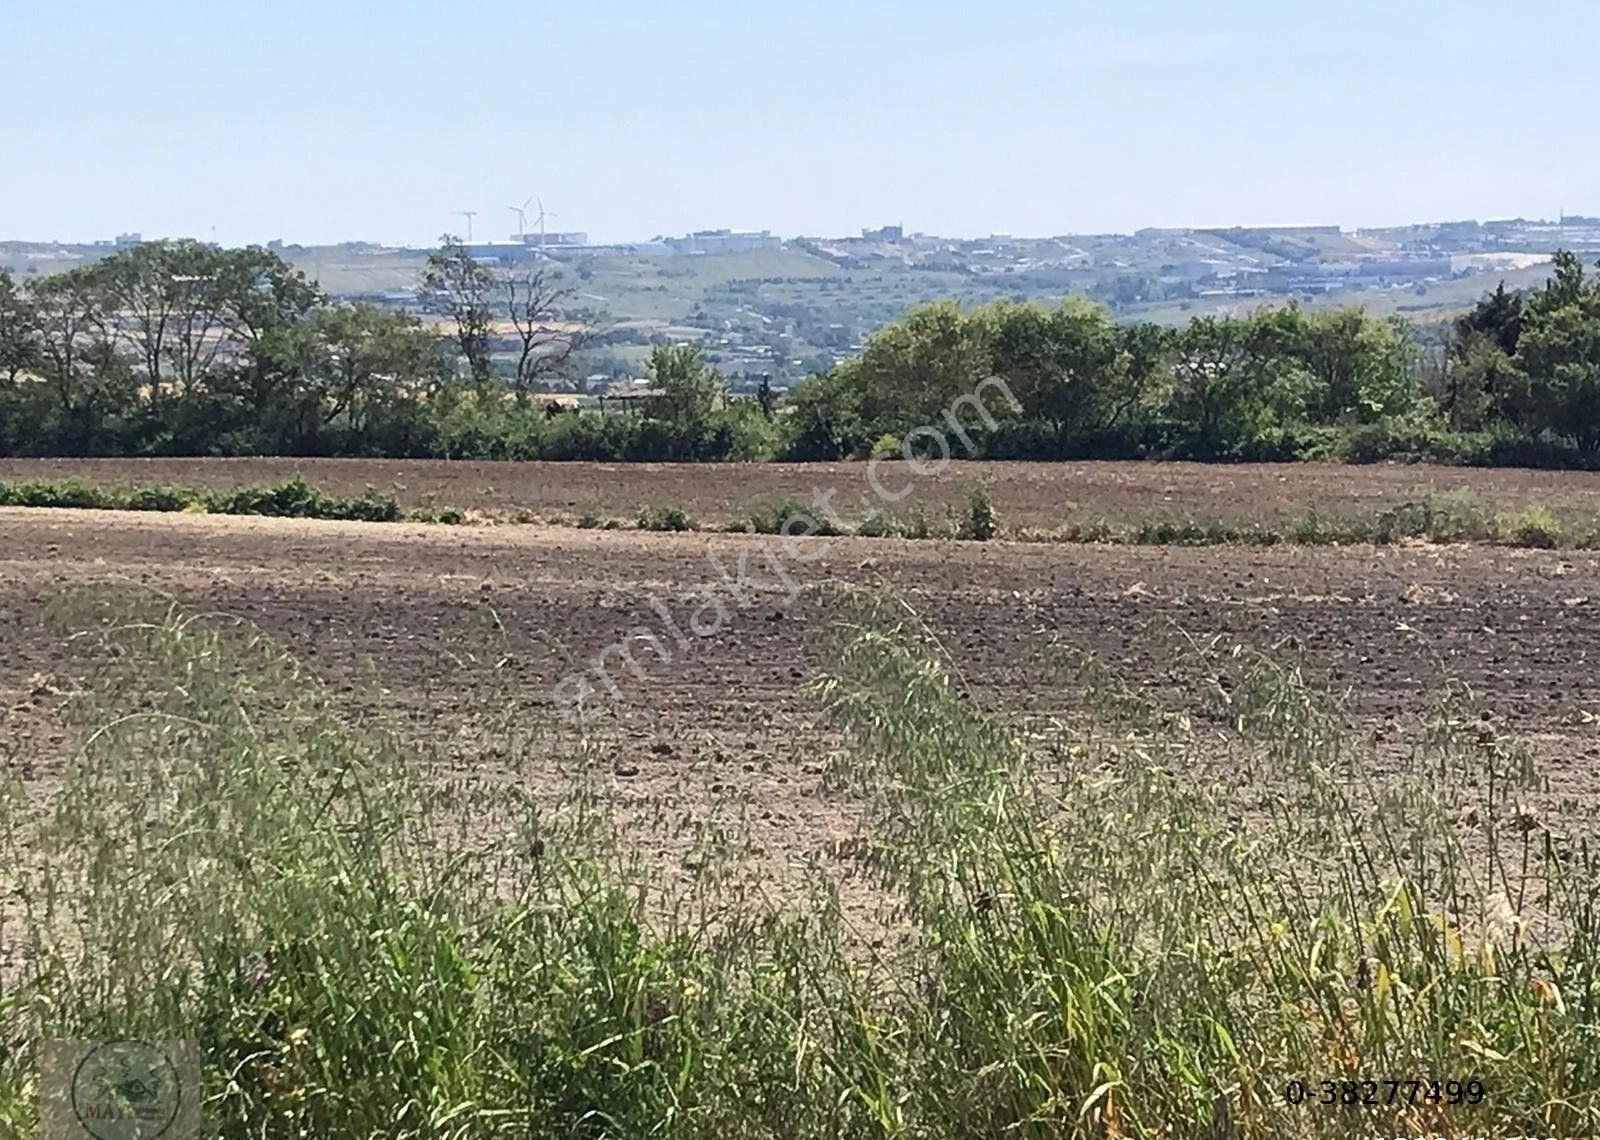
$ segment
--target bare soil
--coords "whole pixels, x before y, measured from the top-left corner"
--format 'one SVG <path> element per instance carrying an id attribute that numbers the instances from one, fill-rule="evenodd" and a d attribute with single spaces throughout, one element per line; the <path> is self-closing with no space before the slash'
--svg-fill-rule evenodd
<path id="1" fill-rule="evenodd" d="M 1237 523 L 1282 521 L 1314 511 L 1325 516 L 1364 516 L 1430 495 L 1463 492 L 1504 511 L 1542 505 L 1566 521 L 1600 519 L 1600 474 L 1391 465 L 1275 464 L 1216 465 L 1133 462 L 1055 463 L 953 462 L 937 474 L 919 475 L 901 462 L 878 465 L 878 482 L 886 493 L 905 497 L 886 503 L 869 482 L 868 464 L 647 464 L 519 463 L 277 458 L 273 459 L 0 460 L 0 480 L 75 477 L 119 486 L 176 483 L 210 490 L 276 482 L 297 475 L 330 494 L 357 495 L 369 488 L 394 494 L 404 507 L 433 506 L 626 518 L 645 505 L 678 505 L 706 524 L 721 524 L 747 515 L 753 507 L 791 498 L 809 503 L 820 493 L 847 519 L 858 519 L 875 508 L 900 513 L 919 508 L 938 518 L 948 509 L 961 510 L 974 483 L 987 483 L 1004 526 L 1047 529 L 1095 516 L 1123 522 L 1166 517 Z"/>
<path id="2" fill-rule="evenodd" d="M 1195 713 L 1197 766 L 1215 762 L 1217 661 L 1201 650 L 1239 645 L 1303 656 L 1312 678 L 1342 693 L 1355 731 L 1371 736 L 1371 776 L 1402 771 L 1407 743 L 1446 677 L 1469 684 L 1496 728 L 1528 740 L 1549 783 L 1534 805 L 1557 830 L 1600 832 L 1600 554 L 1454 546 L 1184 548 L 812 538 L 788 550 L 778 538 L 520 526 L 465 527 L 0 508 L 0 776 L 45 793 L 78 740 L 66 714 L 71 695 L 94 675 L 96 639 L 71 637 L 93 615 L 57 604 L 84 587 L 251 624 L 283 643 L 321 678 L 345 713 L 413 740 L 422 756 L 464 779 L 516 780 L 540 797 L 558 798 L 585 772 L 598 772 L 622 827 L 645 856 L 686 879 L 698 874 L 697 835 L 714 826 L 743 837 L 747 870 L 780 894 L 798 865 L 827 868 L 856 927 L 875 938 L 876 897 L 847 855 L 860 826 L 860 801 L 826 777 L 829 752 L 841 743 L 806 686 L 824 667 L 813 637 L 835 614 L 829 583 L 888 587 L 931 624 L 959 663 L 966 693 L 1035 729 L 1076 715 L 1086 700 L 1070 654 L 1087 650 L 1158 706 Z M 982 464 L 918 483 L 912 502 L 958 504 L 972 476 L 984 476 L 1007 523 L 1049 527 L 1074 510 L 1125 518 L 1165 512 L 1246 519 L 1377 509 L 1431 492 L 1465 489 L 1509 510 L 1534 501 L 1577 515 L 1600 513 L 1600 477 L 1387 467 Z M 275 461 L 0 462 L 0 478 L 66 476 L 215 487 L 276 481 L 297 472 L 332 494 L 390 487 L 406 502 L 623 514 L 642 502 L 678 502 L 706 519 L 835 486 L 841 499 L 864 489 L 865 465 L 684 467 Z M 597 695 L 580 730 L 560 719 L 554 688 L 576 674 L 599 686 L 594 662 L 605 652 L 617 699 Z M 727 619 L 708 637 L 690 627 L 709 590 L 723 599 Z M 640 673 L 628 671 L 613 647 L 646 630 L 665 656 L 632 641 Z M 744 556 L 750 569 L 741 605 L 726 582 Z"/>
<path id="3" fill-rule="evenodd" d="M 757 836 L 772 850 L 805 857 L 853 831 L 851 804 L 825 790 L 821 765 L 833 741 L 804 685 L 821 667 L 810 636 L 829 619 L 827 597 L 806 592 L 789 605 L 784 580 L 761 566 L 762 536 L 672 535 L 533 527 L 477 528 L 43 510 L 0 510 L 0 622 L 9 633 L 0 663 L 0 760 L 29 779 L 48 779 L 70 746 L 60 702 L 89 667 L 49 607 L 67 589 L 84 585 L 148 596 L 257 624 L 313 667 L 352 717 L 381 719 L 466 765 L 493 764 L 507 728 L 558 724 L 552 688 L 635 630 L 652 630 L 670 661 L 639 647 L 640 677 L 610 659 L 620 698 L 597 701 L 584 736 L 612 768 L 618 795 L 646 807 L 720 798 L 755 806 Z M 1213 666 L 1193 650 L 1194 642 L 1299 647 L 1316 677 L 1347 693 L 1352 715 L 1376 735 L 1403 734 L 1447 674 L 1467 682 L 1500 721 L 1536 742 L 1557 797 L 1588 818 L 1600 808 L 1600 683 L 1589 657 L 1600 653 L 1600 556 L 1472 547 L 1140 548 L 807 539 L 783 565 L 796 587 L 842 581 L 889 586 L 927 619 L 960 661 L 969 690 L 987 706 L 1032 718 L 1069 715 L 1081 700 L 1062 649 L 1088 649 L 1165 706 L 1204 710 Z M 727 622 L 711 637 L 688 632 L 699 591 L 752 550 L 746 606 L 726 600 Z"/>

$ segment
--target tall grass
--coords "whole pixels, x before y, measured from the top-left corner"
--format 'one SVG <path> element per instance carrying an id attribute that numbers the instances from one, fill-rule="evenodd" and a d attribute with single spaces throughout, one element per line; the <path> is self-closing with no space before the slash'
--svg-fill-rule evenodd
<path id="1" fill-rule="evenodd" d="M 369 489 L 360 497 L 335 497 L 309 485 L 298 476 L 272 486 L 203 491 L 181 486 L 159 485 L 124 488 L 91 483 L 79 480 L 0 482 L 0 506 L 47 507 L 158 512 L 185 512 L 387 522 L 400 520 L 402 514 L 394 498 Z"/>
<path id="2" fill-rule="evenodd" d="M 1450 690 L 1400 772 L 1375 785 L 1361 745 L 1292 663 L 1203 649 L 1215 681 L 1204 721 L 1157 707 L 1101 669 L 1074 673 L 1085 714 L 1028 736 L 990 710 L 914 614 L 895 601 L 848 594 L 824 644 L 834 668 L 816 693 L 839 733 L 832 777 L 871 807 L 859 861 L 881 888 L 887 928 L 905 933 L 876 951 L 846 928 L 825 874 L 801 902 L 780 903 L 713 873 L 681 887 L 622 844 L 582 767 L 560 803 L 539 805 L 510 781 L 452 781 L 422 770 L 411 750 L 342 725 L 312 679 L 276 648 L 175 615 L 113 626 L 113 670 L 82 709 L 93 731 L 41 815 L 12 795 L 3 845 L 21 915 L 5 936 L 25 949 L 22 972 L 0 1003 L 0 1133 L 26 1134 L 39 1039 L 112 1035 L 200 1039 L 211 1127 L 226 1137 L 1349 1137 L 1365 1127 L 1444 1135 L 1582 1133 L 1600 1118 L 1600 981 L 1595 970 L 1600 883 L 1591 851 L 1550 831 L 1526 807 L 1539 778 L 1524 752 L 1480 728 L 1466 693 Z M 1489 1092 L 1481 1106 L 1312 1107 L 1285 1103 L 1287 1083 L 1348 1079 L 1480 1079 Z"/>

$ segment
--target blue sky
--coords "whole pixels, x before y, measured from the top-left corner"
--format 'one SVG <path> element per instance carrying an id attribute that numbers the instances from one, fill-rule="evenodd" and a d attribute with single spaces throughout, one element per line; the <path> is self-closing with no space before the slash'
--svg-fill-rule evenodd
<path id="1" fill-rule="evenodd" d="M 817 1 L 800 4 L 577 0 L 570 4 L 187 0 L 99 3 L 0 0 L 0 238 L 87 239 L 126 230 L 244 241 L 428 240 L 463 223 L 451 211 L 476 208 L 475 235 L 504 237 L 516 228 L 507 206 L 537 193 L 558 216 L 549 223 L 610 241 L 717 226 L 827 235 L 889 222 L 946 234 L 1095 232 L 1161 225 L 1316 222 L 1375 225 L 1421 219 L 1600 212 L 1600 70 L 1591 66 L 1600 20 L 1595 0 L 1307 3 L 1302 0 L 1123 0 L 1122 4 Z"/>

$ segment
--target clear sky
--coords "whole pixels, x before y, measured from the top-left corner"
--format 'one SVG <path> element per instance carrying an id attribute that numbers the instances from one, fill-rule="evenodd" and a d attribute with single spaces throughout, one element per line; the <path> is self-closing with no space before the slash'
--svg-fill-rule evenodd
<path id="1" fill-rule="evenodd" d="M 634 239 L 707 227 L 768 228 L 782 234 L 841 234 L 885 222 L 950 235 L 1124 231 L 1144 226 L 1337 222 L 1353 227 L 1429 219 L 1600 212 L 1600 69 L 1592 66 L 1600 19 L 1596 0 L 1340 0 L 1122 0 L 1118 3 L 974 2 L 574 0 L 568 3 L 173 0 L 0 0 L 0 238 L 84 240 L 127 230 L 239 242 L 426 241 L 465 224 L 451 211 L 476 208 L 475 236 L 505 237 L 516 228 L 507 204 L 542 195 L 554 228 L 588 230 L 592 240 Z"/>

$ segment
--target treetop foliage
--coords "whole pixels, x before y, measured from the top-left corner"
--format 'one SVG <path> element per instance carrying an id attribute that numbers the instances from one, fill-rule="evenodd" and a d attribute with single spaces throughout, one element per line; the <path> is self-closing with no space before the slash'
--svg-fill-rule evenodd
<path id="1" fill-rule="evenodd" d="M 860 354 L 801 382 L 781 399 L 767 385 L 758 400 L 736 398 L 694 345 L 656 345 L 645 368 L 650 394 L 620 412 L 559 410 L 532 396 L 570 368 L 587 334 L 564 278 L 546 263 L 491 268 L 446 234 L 419 281 L 426 317 L 364 304 L 336 303 L 270 250 L 224 250 L 194 241 L 150 242 L 64 274 L 20 283 L 0 271 L 0 454 L 112 455 L 309 454 L 503 458 L 692 460 L 864 458 L 911 434 L 913 449 L 988 378 L 1001 377 L 1017 403 L 964 433 L 957 454 L 985 458 L 1183 457 L 1200 459 L 1399 458 L 1467 462 L 1600 466 L 1600 281 L 1571 253 L 1558 254 L 1550 283 L 1527 294 L 1497 288 L 1432 339 L 1403 320 L 1378 318 L 1358 308 L 1314 312 L 1293 304 L 1240 315 L 1198 317 L 1182 328 L 1116 324 L 1106 309 L 1082 297 L 1051 304 L 1003 300 L 967 310 L 950 301 L 921 306 L 871 335 Z"/>

